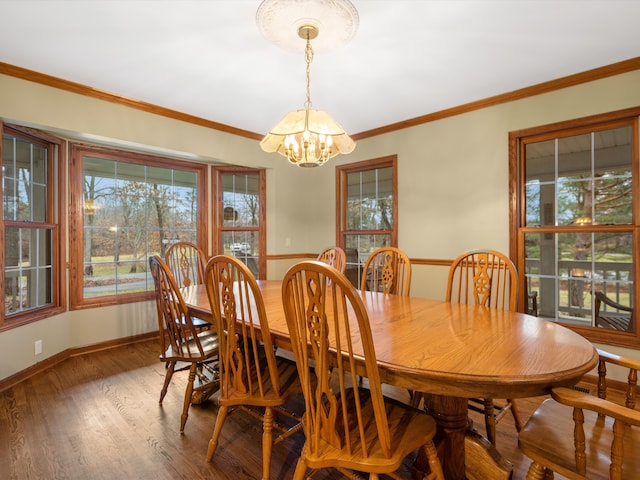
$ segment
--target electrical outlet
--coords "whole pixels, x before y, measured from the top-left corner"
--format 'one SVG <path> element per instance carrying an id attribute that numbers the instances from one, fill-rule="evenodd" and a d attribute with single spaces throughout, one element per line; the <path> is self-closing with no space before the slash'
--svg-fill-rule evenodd
<path id="1" fill-rule="evenodd" d="M 34 342 L 35 354 L 36 355 L 38 355 L 42 353 L 42 340 L 37 340 Z"/>

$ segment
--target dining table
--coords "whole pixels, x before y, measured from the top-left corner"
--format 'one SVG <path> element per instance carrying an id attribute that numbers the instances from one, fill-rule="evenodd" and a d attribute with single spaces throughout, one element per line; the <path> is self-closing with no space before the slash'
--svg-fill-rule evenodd
<path id="1" fill-rule="evenodd" d="M 382 383 L 426 394 L 429 404 L 429 412 L 437 421 L 439 441 L 438 451 L 446 480 L 461 480 L 473 478 L 497 478 L 499 476 L 472 470 L 485 468 L 484 461 L 470 463 L 464 452 L 469 449 L 469 423 L 467 403 L 469 398 L 523 398 L 549 394 L 553 387 L 574 385 L 598 364 L 597 350 L 584 337 L 561 325 L 532 315 L 474 305 L 460 304 L 430 299 L 361 291 L 361 296 L 368 314 Z M 273 341 L 278 348 L 290 351 L 290 341 L 282 300 L 282 282 L 278 280 L 258 280 Z M 194 316 L 211 320 L 211 311 L 205 285 L 194 285 L 181 289 L 188 308 Z M 510 478 L 509 463 L 495 458 L 497 451 L 488 445 L 487 461 L 495 463 L 489 467 L 505 470 L 504 478 Z"/>

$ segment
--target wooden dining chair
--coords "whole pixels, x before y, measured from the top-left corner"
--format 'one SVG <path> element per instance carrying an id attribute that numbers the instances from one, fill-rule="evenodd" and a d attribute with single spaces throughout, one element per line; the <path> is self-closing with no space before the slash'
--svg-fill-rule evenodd
<path id="1" fill-rule="evenodd" d="M 369 472 L 372 479 L 383 473 L 395 478 L 400 478 L 396 472 L 405 458 L 420 448 L 428 459 L 431 472 L 426 478 L 443 479 L 442 469 L 433 442 L 436 427 L 434 419 L 425 413 L 396 401 L 383 397 L 373 340 L 366 309 L 358 292 L 343 274 L 318 261 L 305 261 L 293 266 L 285 275 L 282 288 L 282 298 L 293 351 L 302 385 L 306 409 L 303 418 L 305 440 L 294 474 L 294 480 L 303 480 L 308 469 L 335 468 L 350 478 L 359 478 L 353 472 Z M 368 389 L 358 387 L 358 375 L 365 375 L 369 381 Z"/>
<path id="2" fill-rule="evenodd" d="M 577 389 L 561 387 L 552 390 L 552 398 L 545 400 L 526 423 L 519 435 L 519 448 L 533 461 L 528 471 L 527 480 L 540 480 L 553 477 L 553 471 L 569 479 L 602 479 L 621 480 L 640 478 L 640 411 L 636 410 L 637 373 L 640 368 L 640 362 L 599 350 L 597 396 Z M 625 396 L 615 400 L 607 396 L 607 366 L 614 368 L 622 367 L 629 373 Z"/>
<path id="3" fill-rule="evenodd" d="M 166 364 L 165 380 L 160 395 L 160 405 L 166 394 L 177 364 L 184 362 L 187 366 L 178 370 L 189 368 L 189 373 L 180 425 L 180 433 L 184 431 L 191 403 L 200 403 L 208 398 L 218 387 L 218 377 L 216 369 L 210 364 L 218 359 L 218 336 L 213 330 L 201 331 L 196 328 L 177 284 L 165 262 L 158 256 L 151 256 L 149 260 L 150 271 L 154 281 L 160 344 L 160 360 Z"/>
<path id="4" fill-rule="evenodd" d="M 338 246 L 326 249 L 318 255 L 317 260 L 332 266 L 341 272 L 345 274 L 346 264 L 346 258 L 345 251 L 340 247 L 336 247 Z"/>
<path id="5" fill-rule="evenodd" d="M 185 287 L 196 284 L 202 284 L 204 280 L 204 271 L 207 259 L 203 250 L 197 245 L 191 242 L 183 241 L 179 241 L 171 245 L 167 250 L 165 255 L 165 259 L 179 287 Z"/>
<path id="6" fill-rule="evenodd" d="M 517 291 L 518 281 L 516 268 L 511 260 L 500 252 L 492 250 L 474 250 L 463 254 L 453 261 L 449 271 L 445 300 L 449 302 L 478 305 L 505 310 L 516 311 L 517 302 Z M 512 415 L 518 432 L 522 426 L 516 404 L 510 398 L 502 403 L 496 403 L 490 398 L 479 399 L 474 398 L 469 400 L 469 409 L 483 414 L 485 419 L 486 433 L 490 442 L 495 445 L 496 441 L 496 423 L 502 419 L 509 411 Z"/>
<path id="7" fill-rule="evenodd" d="M 205 271 L 205 283 L 216 328 L 220 335 L 220 377 L 219 408 L 207 452 L 207 460 L 211 461 L 218 445 L 223 425 L 228 415 L 235 411 L 244 411 L 262 420 L 263 426 L 263 480 L 269 480 L 272 447 L 302 429 L 300 416 L 286 410 L 283 405 L 294 395 L 302 393 L 295 363 L 276 357 L 262 295 L 254 276 L 246 265 L 238 258 L 219 254 L 208 261 Z M 277 423 L 277 414 L 289 421 L 289 425 Z M 274 428 L 280 432 L 276 439 L 272 436 Z"/>
<path id="8" fill-rule="evenodd" d="M 202 284 L 204 280 L 204 273 L 207 257 L 203 250 L 197 245 L 191 242 L 183 241 L 179 241 L 171 245 L 167 250 L 165 256 L 165 260 L 175 280 L 179 287 L 186 287 L 197 284 Z M 195 317 L 191 317 L 195 327 L 199 329 L 207 329 L 211 326 L 209 322 L 205 320 Z"/>
<path id="9" fill-rule="evenodd" d="M 363 291 L 373 291 L 399 295 L 408 296 L 410 291 L 411 273 L 411 267 L 409 259 L 403 251 L 394 247 L 383 247 L 371 253 L 365 263 L 362 274 L 360 289 Z"/>

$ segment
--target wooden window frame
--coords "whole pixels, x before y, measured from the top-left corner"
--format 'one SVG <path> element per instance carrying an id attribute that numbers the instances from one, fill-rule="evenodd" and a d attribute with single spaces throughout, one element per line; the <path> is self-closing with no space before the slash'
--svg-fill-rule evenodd
<path id="1" fill-rule="evenodd" d="M 604 231 L 632 231 L 635 241 L 633 250 L 634 258 L 633 274 L 634 318 L 638 319 L 640 292 L 640 209 L 638 204 L 640 197 L 639 125 L 640 107 L 627 109 L 520 130 L 509 133 L 509 207 L 510 253 L 519 271 L 519 291 L 526 292 L 524 241 L 524 233 L 539 232 L 539 227 L 527 227 L 525 223 L 525 211 L 526 207 L 524 197 L 525 174 L 521 155 L 523 140 L 534 137 L 550 135 L 562 136 L 563 131 L 573 134 L 591 131 L 595 128 L 609 124 L 613 126 L 618 122 L 632 122 L 633 154 L 632 162 L 633 218 L 631 225 L 617 226 L 592 226 L 591 230 Z M 593 327 L 589 327 L 562 323 L 566 327 L 580 334 L 592 342 L 625 347 L 637 348 L 640 344 L 640 328 L 636 319 L 634 332 L 626 332 Z M 519 311 L 527 311 L 527 295 L 519 295 Z M 567 231 L 573 227 L 557 226 L 552 228 L 557 232 Z"/>
<path id="2" fill-rule="evenodd" d="M 213 175 L 215 184 L 214 193 L 215 204 L 213 209 L 215 226 L 213 238 L 213 250 L 214 254 L 224 254 L 221 237 L 224 232 L 257 232 L 258 236 L 258 279 L 266 279 L 267 268 L 266 259 L 266 173 L 264 169 L 241 167 L 233 167 L 217 166 L 213 168 Z M 227 175 L 248 175 L 258 175 L 259 189 L 259 197 L 260 207 L 258 216 L 259 224 L 257 227 L 233 227 L 224 225 L 222 176 Z"/>
<path id="3" fill-rule="evenodd" d="M 52 241 L 51 261 L 52 269 L 51 302 L 47 305 L 25 310 L 14 314 L 6 315 L 3 301 L 3 307 L 0 314 L 0 331 L 6 330 L 47 318 L 62 313 L 66 310 L 66 293 L 65 244 L 66 216 L 63 208 L 66 204 L 66 179 L 61 159 L 66 158 L 66 145 L 62 140 L 45 133 L 18 125 L 8 124 L 0 121 L 0 137 L 5 133 L 45 146 L 47 150 L 47 222 L 18 222 L 5 220 L 2 214 L 0 233 L 0 244 L 5 246 L 5 229 L 9 227 L 18 228 L 27 224 L 51 229 Z M 5 270 L 4 246 L 0 254 L 0 266 Z M 5 277 L 4 272 L 0 279 L 0 289 L 5 292 Z M 0 182 L 0 193 L 1 195 L 4 182 Z M 0 144 L 0 155 L 2 152 L 2 144 Z M 5 199 L 3 194 L 0 198 Z"/>
<path id="4" fill-rule="evenodd" d="M 150 166 L 195 172 L 198 176 L 197 184 L 198 188 L 198 210 L 196 214 L 196 221 L 198 225 L 197 238 L 197 243 L 205 246 L 208 237 L 206 217 L 206 203 L 207 165 L 193 162 L 162 157 L 105 147 L 74 143 L 70 149 L 70 204 L 69 208 L 70 228 L 70 310 L 81 309 L 153 300 L 154 291 L 128 293 L 88 298 L 84 298 L 83 291 L 84 260 L 83 249 L 84 214 L 83 209 L 83 156 L 90 155 L 105 159 Z"/>
<path id="5" fill-rule="evenodd" d="M 398 247 L 398 219 L 397 176 L 397 155 L 392 155 L 374 159 L 348 164 L 336 166 L 336 245 L 345 248 L 345 235 L 374 235 L 389 234 L 391 239 L 391 246 Z M 392 203 L 393 226 L 392 230 L 346 230 L 346 205 L 347 191 L 346 178 L 347 174 L 386 167 L 391 167 L 393 176 L 392 187 L 393 205 Z"/>

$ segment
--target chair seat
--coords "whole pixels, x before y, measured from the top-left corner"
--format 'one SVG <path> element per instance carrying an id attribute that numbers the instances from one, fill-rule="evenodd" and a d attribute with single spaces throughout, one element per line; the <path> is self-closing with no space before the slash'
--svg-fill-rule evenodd
<path id="1" fill-rule="evenodd" d="M 325 441 L 318 449 L 321 454 L 317 455 L 310 451 L 309 442 L 304 445 L 307 466 L 311 468 L 320 468 L 328 464 L 352 470 L 383 473 L 393 471 L 398 469 L 407 455 L 431 441 L 435 433 L 436 425 L 434 419 L 423 411 L 411 408 L 405 404 L 396 400 L 384 397 L 384 403 L 393 447 L 391 457 L 387 458 L 384 454 L 378 442 L 369 443 L 372 447 L 367 456 L 363 454 L 359 444 L 354 445 L 351 454 L 347 454 L 345 449 L 340 449 Z M 356 391 L 360 393 L 360 399 L 363 406 L 362 417 L 372 419 L 366 423 L 365 437 L 370 439 L 378 436 L 372 403 L 370 399 L 369 390 L 364 388 L 346 390 L 352 399 Z M 359 438 L 355 432 L 351 438 Z"/>
<path id="2" fill-rule="evenodd" d="M 161 357 L 161 361 L 169 361 L 184 360 L 187 356 L 193 361 L 202 361 L 218 354 L 218 337 L 216 332 L 212 331 L 204 331 L 198 334 L 198 339 L 203 349 L 204 355 L 200 355 L 200 353 L 196 341 L 193 340 L 183 345 L 184 351 L 182 352 L 176 351 L 173 346 L 169 345 L 165 352 Z"/>
<path id="3" fill-rule="evenodd" d="M 573 435 L 565 435 L 573 430 L 573 408 L 559 403 L 551 399 L 546 399 L 530 419 L 519 435 L 519 445 L 526 455 L 543 465 L 554 464 L 553 470 L 569 478 L 587 478 L 595 480 L 608 480 L 611 448 L 613 437 L 613 418 L 598 419 L 598 415 L 594 411 L 584 410 L 584 427 L 587 440 L 587 472 L 585 476 L 577 475 L 574 458 L 575 447 Z M 623 478 L 636 478 L 640 471 L 640 457 L 636 455 L 625 455 L 623 461 Z M 640 429 L 628 426 L 625 435 L 625 445 L 640 445 Z"/>

